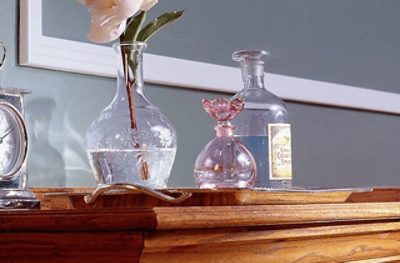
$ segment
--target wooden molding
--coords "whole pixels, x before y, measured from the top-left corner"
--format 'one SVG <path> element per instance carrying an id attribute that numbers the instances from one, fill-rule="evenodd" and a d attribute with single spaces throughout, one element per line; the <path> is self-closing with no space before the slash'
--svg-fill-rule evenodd
<path id="1" fill-rule="evenodd" d="M 191 189 L 184 190 L 194 193 L 188 203 L 170 205 L 147 198 L 140 193 L 127 194 L 119 193 L 110 194 L 93 206 L 83 206 L 82 201 L 85 194 L 94 191 L 90 188 L 80 189 L 33 189 L 41 204 L 41 208 L 32 210 L 0 210 L 0 262 L 149 262 L 245 262 L 365 262 L 395 262 L 400 257 L 400 207 L 397 188 L 368 190 L 353 189 L 324 192 L 311 191 L 293 192 L 264 192 L 245 190 L 220 190 L 216 191 Z"/>

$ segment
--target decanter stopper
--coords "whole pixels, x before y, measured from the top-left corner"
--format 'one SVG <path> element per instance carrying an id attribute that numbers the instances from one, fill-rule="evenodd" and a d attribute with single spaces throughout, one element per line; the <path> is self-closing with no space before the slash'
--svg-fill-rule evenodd
<path id="1" fill-rule="evenodd" d="M 210 116 L 217 121 L 216 129 L 216 137 L 208 143 L 198 156 L 195 163 L 194 172 L 195 182 L 198 187 L 203 188 L 251 188 L 254 184 L 256 176 L 256 164 L 253 157 L 246 147 L 237 140 L 233 138 L 233 134 L 234 126 L 229 122 L 240 113 L 244 106 L 243 100 L 239 98 L 231 101 L 224 98 L 218 98 L 212 101 L 205 99 L 202 101 L 203 107 Z"/>

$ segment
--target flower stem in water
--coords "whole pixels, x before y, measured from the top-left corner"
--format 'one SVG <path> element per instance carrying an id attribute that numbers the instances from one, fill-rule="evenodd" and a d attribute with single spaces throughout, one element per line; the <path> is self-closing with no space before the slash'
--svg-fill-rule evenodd
<path id="1" fill-rule="evenodd" d="M 127 95 L 128 97 L 129 110 L 130 120 L 130 126 L 132 130 L 138 130 L 136 118 L 135 103 L 132 91 L 132 84 L 137 81 L 135 76 L 132 83 L 131 83 L 129 79 L 129 65 L 128 54 L 124 52 L 123 48 L 121 48 L 121 53 L 123 60 L 123 65 L 125 81 Z M 143 180 L 150 180 L 148 163 L 143 158 L 142 154 L 140 152 L 137 156 L 138 162 L 139 160 L 140 172 L 140 178 Z M 140 148 L 140 145 L 136 142 L 134 146 L 136 148 Z M 136 71 L 136 67 L 135 64 L 132 70 Z M 134 74 L 135 75 L 135 71 Z"/>

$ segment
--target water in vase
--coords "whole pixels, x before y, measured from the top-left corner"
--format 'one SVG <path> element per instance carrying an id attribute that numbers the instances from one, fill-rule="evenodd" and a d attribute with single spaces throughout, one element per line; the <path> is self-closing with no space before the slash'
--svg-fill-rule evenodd
<path id="1" fill-rule="evenodd" d="M 110 150 L 105 150 L 89 151 L 89 157 L 91 165 L 95 172 L 96 180 L 98 184 L 125 183 L 135 183 L 150 187 L 157 186 L 157 188 L 161 188 L 166 187 L 167 181 L 170 175 L 172 168 L 176 152 L 176 149 L 167 149 L 145 150 L 138 149 L 122 150 Z"/>

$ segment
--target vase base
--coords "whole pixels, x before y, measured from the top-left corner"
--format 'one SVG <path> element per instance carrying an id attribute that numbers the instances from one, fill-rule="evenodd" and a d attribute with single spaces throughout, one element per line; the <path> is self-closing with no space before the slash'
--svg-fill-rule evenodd
<path id="1" fill-rule="evenodd" d="M 98 182 L 98 186 L 114 184 L 135 184 L 153 188 L 165 188 L 171 171 L 176 152 L 176 148 L 171 149 L 141 150 L 134 149 L 122 150 L 105 150 L 89 151 L 89 159 L 95 171 L 96 181 Z"/>

